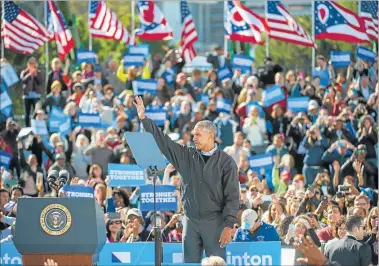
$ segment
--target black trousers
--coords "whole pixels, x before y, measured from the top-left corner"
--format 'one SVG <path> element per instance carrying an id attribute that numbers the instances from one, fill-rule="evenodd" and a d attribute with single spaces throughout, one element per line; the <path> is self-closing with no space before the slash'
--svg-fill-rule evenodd
<path id="1" fill-rule="evenodd" d="M 30 127 L 30 115 L 32 114 L 32 110 L 34 110 L 35 106 L 39 99 L 30 99 L 24 98 L 25 117 L 25 127 Z"/>

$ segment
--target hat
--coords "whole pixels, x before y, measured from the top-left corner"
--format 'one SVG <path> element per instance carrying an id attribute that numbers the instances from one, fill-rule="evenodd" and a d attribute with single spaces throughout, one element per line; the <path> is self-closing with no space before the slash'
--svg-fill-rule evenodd
<path id="1" fill-rule="evenodd" d="M 58 153 L 56 156 L 56 160 L 62 159 L 66 159 L 66 157 L 64 153 Z"/>
<path id="2" fill-rule="evenodd" d="M 83 84 L 82 84 L 78 82 L 73 85 L 73 89 L 77 88 L 75 87 L 80 87 L 82 90 L 84 88 Z"/>
<path id="3" fill-rule="evenodd" d="M 258 214 L 254 210 L 250 209 L 246 209 L 242 214 L 241 218 L 242 224 L 241 223 L 241 228 L 247 230 L 251 228 L 254 225 L 258 218 Z"/>
<path id="4" fill-rule="evenodd" d="M 133 209 L 129 209 L 126 215 L 126 219 L 129 219 L 129 216 L 132 215 L 142 218 L 142 214 L 140 210 L 136 208 L 131 208 Z"/>
<path id="5" fill-rule="evenodd" d="M 312 100 L 311 100 L 308 105 L 308 110 L 317 109 L 319 108 L 319 106 L 317 102 L 318 101 Z"/>

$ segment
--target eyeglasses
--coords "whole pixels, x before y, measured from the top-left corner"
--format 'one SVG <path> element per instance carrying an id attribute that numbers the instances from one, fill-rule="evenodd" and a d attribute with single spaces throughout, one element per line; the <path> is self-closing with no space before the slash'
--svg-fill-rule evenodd
<path id="1" fill-rule="evenodd" d="M 110 224 L 111 225 L 115 224 L 118 225 L 122 223 L 122 222 L 118 220 L 116 221 L 110 221 L 109 225 Z"/>

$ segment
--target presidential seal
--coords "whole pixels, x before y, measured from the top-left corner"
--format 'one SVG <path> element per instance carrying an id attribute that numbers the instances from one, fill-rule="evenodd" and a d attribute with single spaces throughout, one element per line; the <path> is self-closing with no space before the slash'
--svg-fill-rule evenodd
<path id="1" fill-rule="evenodd" d="M 70 227 L 72 222 L 71 215 L 69 211 L 65 206 L 58 204 L 51 204 L 44 208 L 40 216 L 40 223 L 42 228 L 47 234 L 57 236 L 61 235 L 67 232 Z"/>

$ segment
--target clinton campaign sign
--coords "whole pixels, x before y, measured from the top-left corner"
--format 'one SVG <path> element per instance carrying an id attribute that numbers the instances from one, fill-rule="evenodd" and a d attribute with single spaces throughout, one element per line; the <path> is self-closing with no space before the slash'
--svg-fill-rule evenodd
<path id="1" fill-rule="evenodd" d="M 144 65 L 145 55 L 141 54 L 125 54 L 123 58 L 125 68 L 126 67 L 130 67 L 132 66 L 139 67 Z"/>
<path id="2" fill-rule="evenodd" d="M 147 58 L 150 52 L 150 48 L 149 44 L 139 44 L 135 46 L 129 46 L 129 51 L 128 49 L 129 55 L 143 55 Z"/>
<path id="3" fill-rule="evenodd" d="M 165 121 L 167 118 L 167 114 L 165 110 L 164 111 L 164 106 L 161 106 L 157 108 L 147 108 L 146 111 L 146 116 L 151 119 L 159 126 L 164 126 L 165 122 Z"/>
<path id="4" fill-rule="evenodd" d="M 151 79 L 146 79 L 144 80 L 139 80 L 133 81 L 132 85 L 133 89 L 135 95 L 142 95 L 146 93 L 154 95 L 158 94 L 157 93 L 157 80 Z"/>
<path id="5" fill-rule="evenodd" d="M 375 61 L 376 53 L 369 49 L 365 47 L 359 46 L 358 45 L 356 52 L 356 56 L 360 59 L 361 59 L 365 61 L 374 63 Z"/>
<path id="6" fill-rule="evenodd" d="M 243 72 L 252 72 L 252 68 L 254 61 L 255 60 L 251 57 L 244 55 L 234 55 L 232 62 L 232 68 L 235 69 L 240 69 L 242 73 Z"/>
<path id="7" fill-rule="evenodd" d="M 226 261 L 228 265 L 235 265 L 239 266 L 252 265 L 290 265 L 293 261 L 293 253 L 291 258 L 286 258 L 292 249 L 281 249 L 281 242 L 258 242 L 234 243 L 232 242 L 226 246 Z M 154 242 L 146 242 L 142 243 L 106 243 L 99 255 L 98 266 L 122 265 L 154 265 Z M 163 243 L 163 265 L 171 264 L 183 265 L 182 243 Z M 13 244 L 3 244 L 1 250 L 0 265 L 22 265 L 22 261 L 21 256 Z M 196 266 L 201 264 L 192 264 Z"/>
<path id="8" fill-rule="evenodd" d="M 80 64 L 84 62 L 88 63 L 93 64 L 97 63 L 97 54 L 92 51 L 81 49 L 82 50 L 77 50 L 76 55 L 77 55 L 76 60 L 77 60 L 77 64 Z"/>
<path id="9" fill-rule="evenodd" d="M 307 112 L 308 105 L 309 101 L 309 97 L 303 96 L 301 97 L 288 97 L 287 100 L 287 105 L 289 110 L 295 113 L 302 112 Z"/>
<path id="10" fill-rule="evenodd" d="M 160 185 L 156 187 L 156 204 L 157 210 L 162 211 L 171 211 L 177 209 L 177 197 L 175 194 L 176 187 L 169 185 Z M 154 203 L 153 185 L 146 185 L 144 186 L 140 186 L 140 207 L 141 211 L 150 211 L 154 209 L 153 203 Z"/>
<path id="11" fill-rule="evenodd" d="M 141 168 L 137 165 L 127 164 L 114 164 L 110 163 L 108 166 L 108 170 L 110 181 L 110 186 L 115 187 L 134 187 L 142 185 L 145 185 L 146 171 Z"/>
<path id="12" fill-rule="evenodd" d="M 271 188 L 273 187 L 271 177 L 273 165 L 273 160 L 271 154 L 263 153 L 261 154 L 253 155 L 248 158 L 249 160 L 249 168 L 253 171 L 257 173 L 259 177 L 259 179 L 262 179 L 262 175 L 266 176 L 268 186 Z"/>
<path id="13" fill-rule="evenodd" d="M 94 190 L 92 187 L 76 185 L 66 185 L 62 187 L 65 194 L 66 194 L 68 198 L 93 198 L 94 196 Z"/>
<path id="14" fill-rule="evenodd" d="M 268 88 L 262 93 L 263 103 L 265 107 L 270 106 L 284 99 L 285 97 L 285 96 L 282 89 L 279 85 L 275 85 Z"/>
<path id="15" fill-rule="evenodd" d="M 335 67 L 347 67 L 350 65 L 351 59 L 350 55 L 350 51 L 332 51 L 330 52 L 330 56 L 331 64 Z"/>

